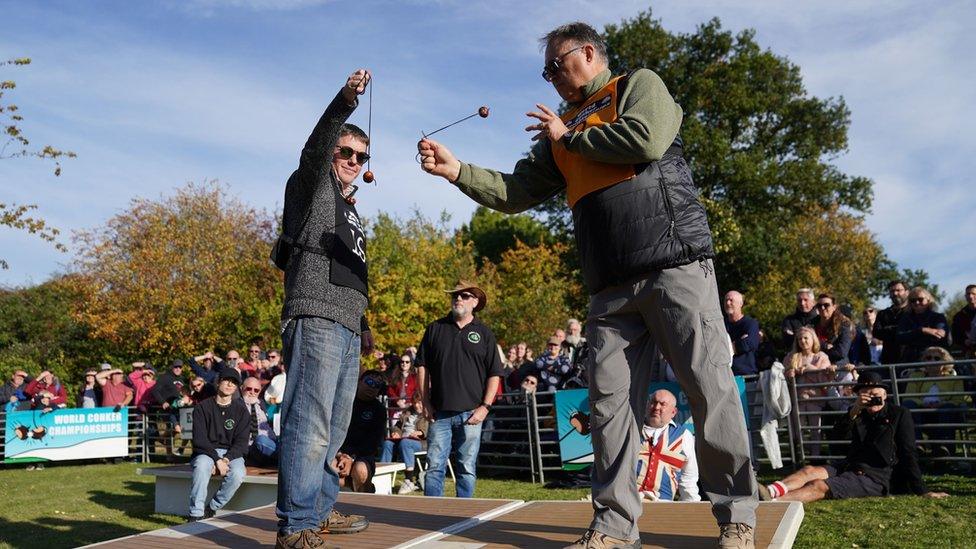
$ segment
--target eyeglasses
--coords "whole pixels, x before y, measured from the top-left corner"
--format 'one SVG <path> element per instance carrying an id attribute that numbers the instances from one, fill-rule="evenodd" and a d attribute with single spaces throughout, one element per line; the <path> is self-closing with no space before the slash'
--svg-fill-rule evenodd
<path id="1" fill-rule="evenodd" d="M 551 82 L 556 73 L 563 67 L 563 59 L 570 54 L 585 47 L 585 45 L 581 45 L 568 51 L 546 63 L 542 72 L 542 78 L 548 82 Z"/>
<path id="2" fill-rule="evenodd" d="M 403 360 L 402 359 L 401 364 L 410 364 L 413 363 L 409 360 Z"/>
<path id="3" fill-rule="evenodd" d="M 350 147 L 346 146 L 341 146 L 336 148 L 340 159 L 347 160 L 351 158 L 355 155 L 356 157 L 356 162 L 361 166 L 366 164 L 370 157 L 369 153 L 356 151 Z"/>
<path id="4" fill-rule="evenodd" d="M 474 294 L 467 292 L 458 292 L 460 293 L 453 294 L 452 299 L 455 299 L 460 298 L 463 300 L 468 300 L 473 299 L 476 297 Z"/>
<path id="5" fill-rule="evenodd" d="M 276 354 L 271 353 L 273 354 L 269 354 L 268 357 L 270 359 L 278 358 L 280 356 Z"/>
<path id="6" fill-rule="evenodd" d="M 921 297 L 916 297 L 918 298 L 913 298 L 909 299 L 909 302 L 915 304 L 921 304 L 925 303 L 928 299 Z"/>
<path id="7" fill-rule="evenodd" d="M 253 354 L 254 353 L 260 353 L 260 349 L 250 349 L 249 352 Z"/>
<path id="8" fill-rule="evenodd" d="M 817 303 L 816 307 L 823 310 L 827 309 L 833 306 L 833 304 L 831 303 Z"/>
<path id="9" fill-rule="evenodd" d="M 260 393 L 260 388 L 247 387 L 242 390 L 245 393 L 252 393 L 256 394 Z"/>

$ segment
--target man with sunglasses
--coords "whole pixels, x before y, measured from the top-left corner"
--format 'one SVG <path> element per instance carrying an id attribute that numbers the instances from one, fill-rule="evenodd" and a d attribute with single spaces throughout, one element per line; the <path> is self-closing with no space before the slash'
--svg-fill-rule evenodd
<path id="1" fill-rule="evenodd" d="M 322 115 L 301 152 L 298 168 L 292 173 L 286 185 L 283 218 L 283 231 L 273 252 L 275 263 L 285 271 L 282 317 L 283 356 L 288 372 L 281 406 L 280 465 L 276 514 L 279 518 L 277 548 L 324 547 L 323 533 L 349 533 L 364 530 L 369 523 L 362 517 L 344 515 L 333 509 L 339 490 L 339 479 L 333 462 L 349 425 L 359 372 L 359 354 L 372 351 L 372 339 L 364 315 L 368 302 L 365 234 L 354 205 L 355 180 L 367 158 L 368 137 L 360 128 L 345 122 L 358 105 L 358 95 L 364 92 L 371 76 L 365 68 L 353 72 Z"/>
<path id="2" fill-rule="evenodd" d="M 529 115 L 537 143 L 509 175 L 458 161 L 447 147 L 427 138 L 418 143 L 423 170 L 446 179 L 480 204 L 511 214 L 529 209 L 565 191 L 572 212 L 583 275 L 591 299 L 585 334 L 589 344 L 590 401 L 594 423 L 593 518 L 589 531 L 571 547 L 638 547 L 641 504 L 633 479 L 641 436 L 632 409 L 644 410 L 651 373 L 650 359 L 659 348 L 672 366 L 684 392 L 688 395 L 695 423 L 702 482 L 721 530 L 720 547 L 753 547 L 757 499 L 744 416 L 729 365 L 731 360 L 712 262 L 714 254 L 708 221 L 683 153 L 680 131 L 683 113 L 658 75 L 644 68 L 616 78 L 610 73 L 605 43 L 591 26 L 578 22 L 558 27 L 543 38 L 546 62 L 542 73 L 570 108 L 562 117 L 542 103 Z"/>
<path id="3" fill-rule="evenodd" d="M 453 447 L 457 451 L 456 497 L 472 497 L 475 489 L 477 456 L 480 447 L 482 424 L 489 414 L 504 373 L 496 339 L 492 331 L 474 315 L 487 304 L 486 293 L 474 283 L 459 280 L 454 289 L 446 291 L 452 301 L 450 314 L 427 326 L 415 360 L 418 370 L 418 386 L 423 404 L 423 412 L 430 423 L 428 430 L 428 466 L 424 483 L 424 493 L 428 496 L 442 496 L 445 468 Z"/>

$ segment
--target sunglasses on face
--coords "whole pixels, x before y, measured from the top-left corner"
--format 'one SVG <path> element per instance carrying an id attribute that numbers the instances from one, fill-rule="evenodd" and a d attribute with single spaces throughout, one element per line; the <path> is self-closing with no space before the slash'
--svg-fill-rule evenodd
<path id="1" fill-rule="evenodd" d="M 357 164 L 361 166 L 366 164 L 366 162 L 370 159 L 370 155 L 365 152 L 359 152 L 347 146 L 341 146 L 337 148 L 338 155 L 342 160 L 347 160 L 351 158 L 355 155 Z"/>
<path id="2" fill-rule="evenodd" d="M 922 304 L 926 302 L 926 298 L 918 297 L 917 298 L 913 298 L 909 299 L 909 302 L 915 304 Z"/>
<path id="3" fill-rule="evenodd" d="M 585 47 L 583 46 L 579 46 L 572 49 L 553 59 L 546 63 L 542 72 L 542 78 L 548 82 L 551 82 L 556 73 L 563 67 L 563 59 L 570 54 Z"/>
<path id="4" fill-rule="evenodd" d="M 248 387 L 249 388 L 244 388 L 243 391 L 245 393 L 252 393 L 256 394 L 260 393 L 260 388 L 256 388 Z"/>
<path id="5" fill-rule="evenodd" d="M 476 297 L 475 295 L 467 292 L 459 292 L 461 293 L 453 294 L 452 299 L 462 298 L 460 299 L 464 300 L 468 300 L 472 299 Z"/>
<path id="6" fill-rule="evenodd" d="M 819 303 L 815 306 L 822 310 L 824 310 L 828 309 L 834 305 L 830 303 Z"/>

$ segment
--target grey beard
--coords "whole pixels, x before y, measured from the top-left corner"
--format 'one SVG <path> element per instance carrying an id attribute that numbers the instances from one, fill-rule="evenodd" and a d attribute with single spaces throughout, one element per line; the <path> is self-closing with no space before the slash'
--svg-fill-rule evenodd
<path id="1" fill-rule="evenodd" d="M 565 342 L 569 344 L 574 347 L 578 346 L 582 340 L 582 335 L 576 335 L 568 334 L 565 339 Z"/>
<path id="2" fill-rule="evenodd" d="M 454 320 L 458 320 L 465 317 L 469 314 L 469 310 L 462 306 L 463 307 L 455 307 L 457 308 L 452 307 L 451 311 L 451 315 Z"/>

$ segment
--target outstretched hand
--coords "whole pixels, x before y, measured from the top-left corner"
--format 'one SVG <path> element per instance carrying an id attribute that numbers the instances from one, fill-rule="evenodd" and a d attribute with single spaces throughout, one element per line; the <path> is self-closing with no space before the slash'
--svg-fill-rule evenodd
<path id="1" fill-rule="evenodd" d="M 525 114 L 530 117 L 538 119 L 541 122 L 526 127 L 525 131 L 535 131 L 539 132 L 532 138 L 533 142 L 547 137 L 554 142 L 558 142 L 569 130 L 558 114 L 543 104 L 537 104 L 536 107 L 542 112 L 532 111 Z"/>
<path id="2" fill-rule="evenodd" d="M 440 143 L 424 137 L 418 144 L 418 148 L 422 169 L 430 174 L 442 177 L 451 182 L 457 181 L 460 171 L 460 163 L 449 149 Z"/>
<path id="3" fill-rule="evenodd" d="M 343 95 L 349 105 L 355 103 L 357 96 L 365 92 L 366 87 L 371 79 L 371 73 L 366 68 L 361 68 L 352 73 L 347 79 L 347 81 L 342 90 Z"/>

